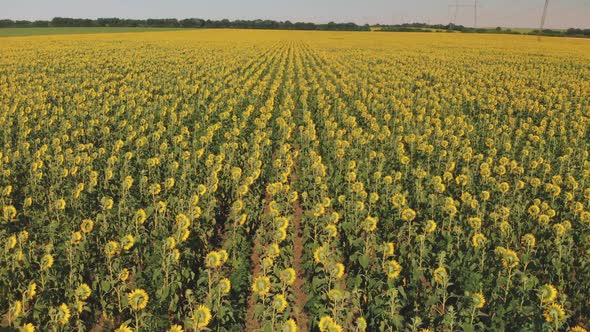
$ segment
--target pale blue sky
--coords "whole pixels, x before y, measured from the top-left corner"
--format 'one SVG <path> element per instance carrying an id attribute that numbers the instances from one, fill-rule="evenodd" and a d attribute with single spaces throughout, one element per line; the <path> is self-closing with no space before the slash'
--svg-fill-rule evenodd
<path id="1" fill-rule="evenodd" d="M 161 18 L 165 17 L 186 18 L 193 17 L 215 19 L 227 18 L 232 19 L 248 19 L 265 18 L 279 20 L 306 21 L 319 23 L 331 21 L 345 22 L 350 21 L 360 24 L 369 23 L 401 23 L 418 21 L 436 23 L 447 23 L 454 17 L 454 10 L 448 7 L 457 1 L 461 4 L 473 4 L 474 0 L 0 0 L 0 18 L 23 19 L 49 19 L 55 16 L 92 18 L 103 17 L 144 18 Z M 478 0 L 478 26 L 483 27 L 505 26 L 518 27 L 537 27 L 545 0 Z M 546 25 L 549 28 L 575 27 L 590 28 L 590 0 L 551 0 Z M 463 7 L 458 10 L 456 24 L 473 26 L 473 8 Z"/>

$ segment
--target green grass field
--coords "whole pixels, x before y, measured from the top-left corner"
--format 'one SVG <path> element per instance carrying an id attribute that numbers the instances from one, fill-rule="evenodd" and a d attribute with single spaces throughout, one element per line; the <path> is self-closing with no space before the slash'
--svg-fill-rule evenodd
<path id="1" fill-rule="evenodd" d="M 72 34 L 83 34 L 106 33 L 120 33 L 133 32 L 162 31 L 179 30 L 176 28 L 160 28 L 138 27 L 39 27 L 37 28 L 0 28 L 0 37 L 24 36 L 43 35 Z"/>

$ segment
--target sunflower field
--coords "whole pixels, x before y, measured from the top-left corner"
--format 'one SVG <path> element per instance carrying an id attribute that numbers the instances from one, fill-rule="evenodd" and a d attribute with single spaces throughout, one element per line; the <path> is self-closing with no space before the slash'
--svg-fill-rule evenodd
<path id="1" fill-rule="evenodd" d="M 13 331 L 400 331 L 585 331 L 590 328 L 590 44 L 587 40 L 520 36 L 417 33 L 191 30 L 183 31 L 18 37 L 0 39 L 0 330 Z"/>

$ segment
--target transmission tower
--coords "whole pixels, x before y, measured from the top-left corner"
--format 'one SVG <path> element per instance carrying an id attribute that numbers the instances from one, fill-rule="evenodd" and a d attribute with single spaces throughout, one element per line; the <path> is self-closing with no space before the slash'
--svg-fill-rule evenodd
<path id="1" fill-rule="evenodd" d="M 541 19 L 540 27 L 539 32 L 542 33 L 544 26 L 546 18 L 549 1 L 550 0 L 545 0 L 545 3 Z"/>
<path id="2" fill-rule="evenodd" d="M 454 12 L 451 24 L 456 25 L 456 21 L 459 7 L 460 8 L 473 8 L 474 20 L 474 28 L 477 28 L 477 14 L 478 0 L 474 0 L 474 4 L 459 4 L 457 0 L 456 0 L 454 5 L 449 5 L 449 8 L 454 8 Z"/>

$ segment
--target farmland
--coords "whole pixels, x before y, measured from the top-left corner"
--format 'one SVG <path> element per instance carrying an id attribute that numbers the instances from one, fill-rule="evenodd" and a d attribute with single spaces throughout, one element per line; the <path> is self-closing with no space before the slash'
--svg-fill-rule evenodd
<path id="1" fill-rule="evenodd" d="M 494 35 L 220 30 L 191 30 L 160 32 L 62 35 L 0 38 L 0 322 L 0 326 L 23 331 L 393 331 L 584 331 L 590 324 L 590 44 L 587 40 Z"/>

